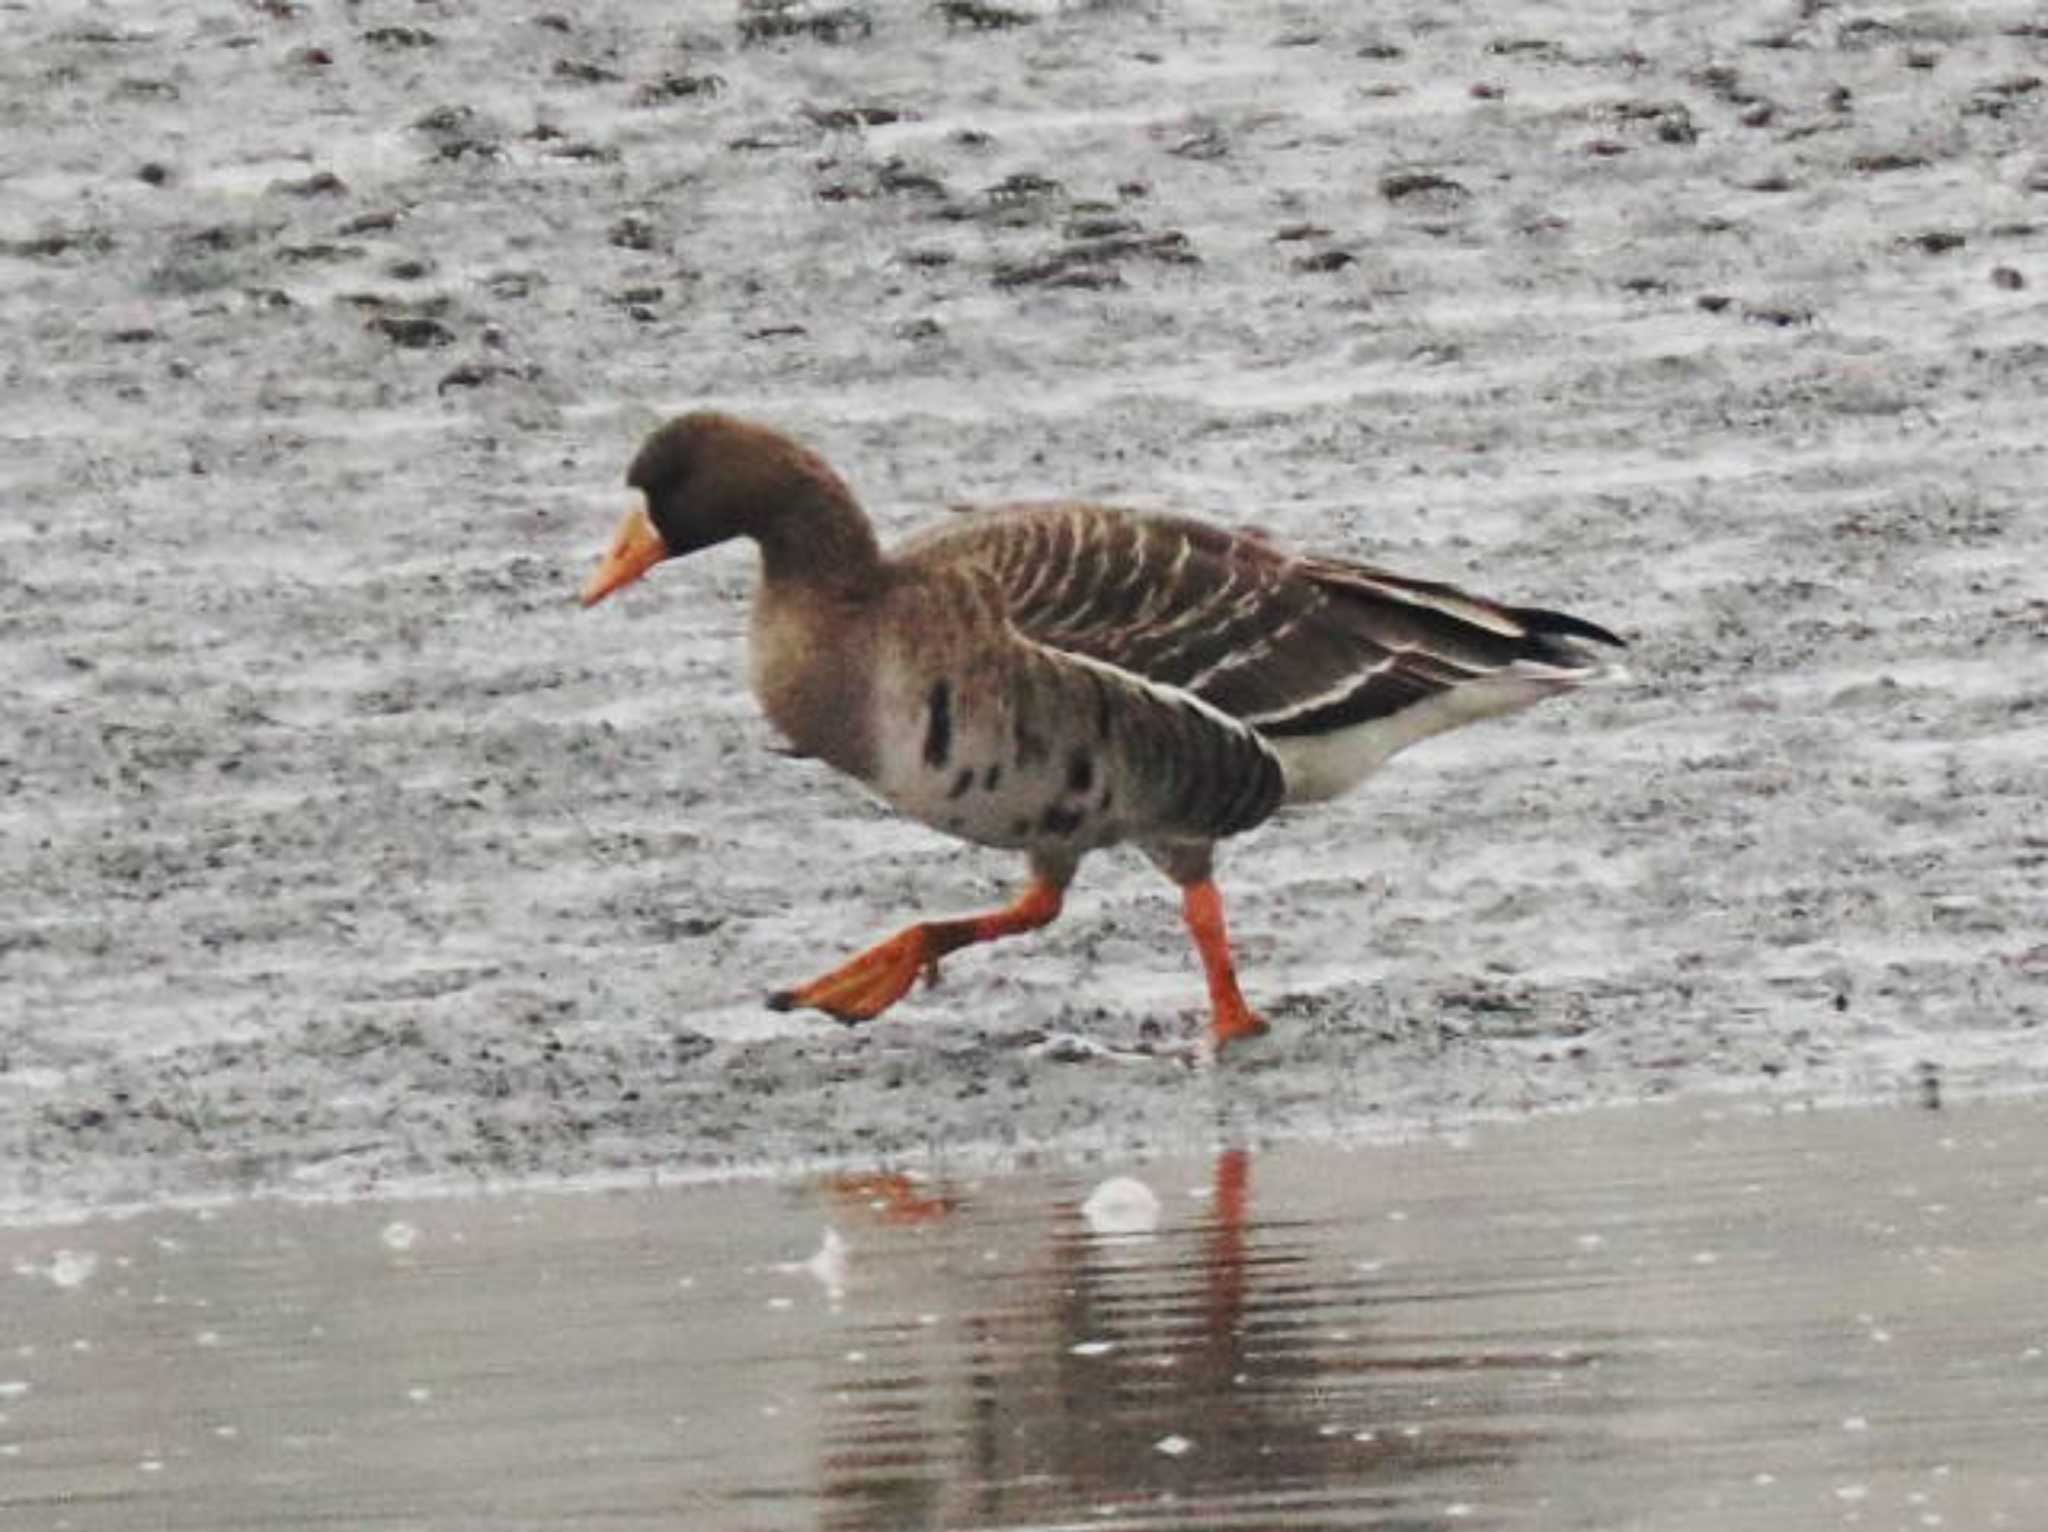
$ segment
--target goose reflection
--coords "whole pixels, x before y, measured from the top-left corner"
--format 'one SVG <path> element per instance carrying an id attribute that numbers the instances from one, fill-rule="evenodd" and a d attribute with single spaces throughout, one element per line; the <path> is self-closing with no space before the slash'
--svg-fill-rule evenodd
<path id="1" fill-rule="evenodd" d="M 1533 1430 L 1511 1418 L 1511 1396 L 1488 1381 L 1561 1366 L 1556 1355 L 1446 1347 L 1399 1329 L 1400 1305 L 1413 1297 L 1317 1252 L 1327 1229 L 1254 1217 L 1251 1153 L 1236 1146 L 1219 1152 L 1199 1214 L 1181 1219 L 1169 1205 L 1155 1232 L 1103 1232 L 1075 1196 L 1019 1221 L 955 1188 L 884 1177 L 840 1185 L 870 1216 L 858 1244 L 873 1268 L 856 1304 L 848 1364 L 829 1378 L 820 1490 L 829 1532 L 1068 1525 L 1235 1525 L 1350 1528 L 1398 1509 L 1401 1527 L 1470 1525 L 1454 1493 L 1421 1493 L 1429 1485 L 1485 1483 L 1531 1442 Z M 859 1313 L 905 1301 L 930 1305 L 917 1312 L 864 1319 Z"/>

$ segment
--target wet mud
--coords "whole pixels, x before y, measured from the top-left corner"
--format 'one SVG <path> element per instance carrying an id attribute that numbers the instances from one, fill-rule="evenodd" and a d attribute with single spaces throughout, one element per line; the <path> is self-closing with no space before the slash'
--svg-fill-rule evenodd
<path id="1" fill-rule="evenodd" d="M 1735 1092 L 1781 1101 L 1958 1098 L 2048 1084 L 2048 700 L 2044 405 L 2048 36 L 2024 5 L 1864 16 L 1825 6 L 1445 8 L 1371 21 L 1291 5 L 500 7 L 467 4 L 39 6 L 0 10 L 0 1202 L 19 1213 L 246 1190 L 323 1192 L 1200 1143 L 1238 1113 L 1264 1136 L 1368 1136 L 1550 1108 Z M 748 554 L 720 551 L 586 615 L 571 598 L 620 507 L 622 465 L 649 424 L 702 403 L 760 414 L 808 437 L 895 535 L 960 500 L 1079 494 L 1186 511 L 1592 618 L 1632 637 L 1635 683 L 1425 745 L 1345 802 L 1281 820 L 1227 847 L 1223 876 L 1247 991 L 1276 1024 L 1260 1051 L 1209 1077 L 1125 1055 L 1198 1028 L 1202 986 L 1168 887 L 1135 858 L 1095 858 L 1049 932 L 950 964 L 941 984 L 861 1033 L 765 1010 L 762 997 L 921 913 L 988 906 L 1018 869 L 894 820 L 817 766 L 779 757 L 742 684 Z"/>

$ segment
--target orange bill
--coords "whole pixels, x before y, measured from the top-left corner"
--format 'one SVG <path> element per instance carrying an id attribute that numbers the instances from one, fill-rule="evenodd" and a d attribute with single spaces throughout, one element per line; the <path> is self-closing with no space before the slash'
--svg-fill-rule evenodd
<path id="1" fill-rule="evenodd" d="M 638 580 L 653 566 L 668 556 L 667 545 L 642 504 L 636 504 L 621 520 L 611 544 L 596 569 L 582 588 L 579 600 L 586 609 L 617 590 Z"/>

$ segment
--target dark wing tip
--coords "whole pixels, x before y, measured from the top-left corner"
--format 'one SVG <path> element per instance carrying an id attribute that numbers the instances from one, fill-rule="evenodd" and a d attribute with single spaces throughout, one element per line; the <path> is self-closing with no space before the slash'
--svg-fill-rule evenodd
<path id="1" fill-rule="evenodd" d="M 1514 607 L 1509 609 L 1511 615 L 1525 626 L 1533 635 L 1575 637 L 1594 641 L 1618 648 L 1628 648 L 1627 641 L 1601 626 L 1581 618 L 1547 609 L 1528 607 Z"/>

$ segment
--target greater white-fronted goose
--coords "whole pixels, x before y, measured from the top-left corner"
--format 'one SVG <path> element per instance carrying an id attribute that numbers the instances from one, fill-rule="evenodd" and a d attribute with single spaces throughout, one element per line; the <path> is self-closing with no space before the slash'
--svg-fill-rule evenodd
<path id="1" fill-rule="evenodd" d="M 1258 825 L 1280 808 L 1345 793 L 1399 750 L 1450 727 L 1518 709 L 1611 672 L 1581 641 L 1623 642 L 1593 622 L 1534 607 L 1514 607 L 1370 566 L 1285 552 L 1263 539 L 1183 518 L 1078 502 L 1001 505 L 956 515 L 885 554 L 850 489 L 822 458 L 775 429 L 707 410 L 675 418 L 645 441 L 626 477 L 637 498 L 581 597 L 587 607 L 639 578 L 660 561 L 747 536 L 761 547 L 763 576 L 750 621 L 750 681 L 768 717 L 794 747 L 860 780 L 903 813 L 963 839 L 1027 853 L 1031 878 L 1012 904 L 990 913 L 916 923 L 811 982 L 770 996 L 775 1008 L 814 1007 L 850 1023 L 877 1016 L 949 952 L 1051 922 L 1085 852 L 1130 841 L 1182 888 L 1185 920 L 1207 973 L 1214 1050 L 1267 1029 L 1240 994 L 1212 872 L 1214 842 Z"/>

